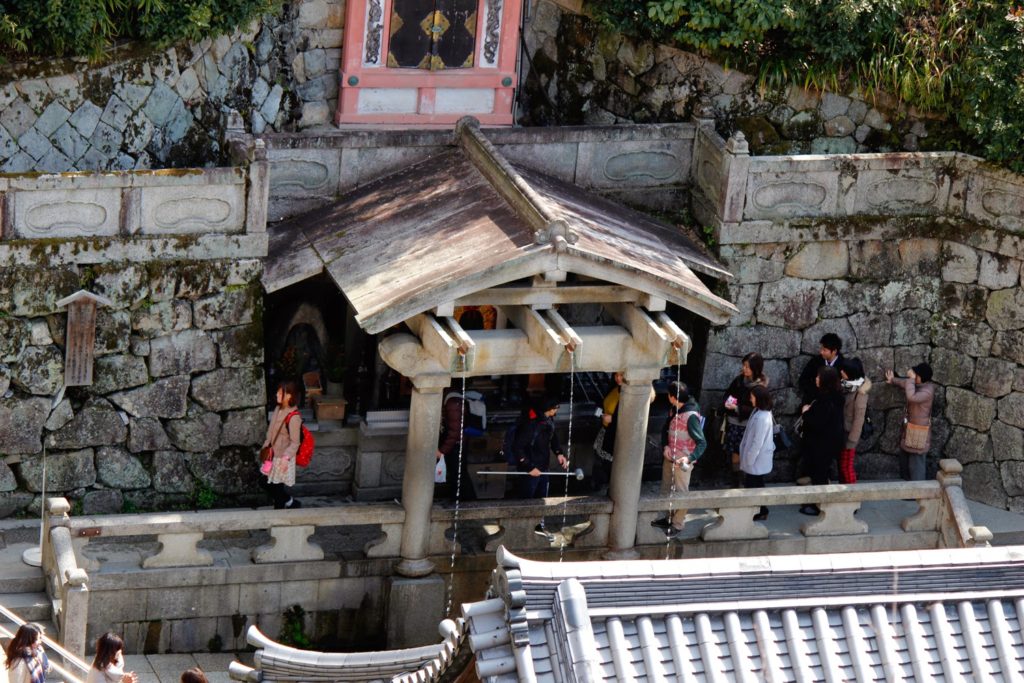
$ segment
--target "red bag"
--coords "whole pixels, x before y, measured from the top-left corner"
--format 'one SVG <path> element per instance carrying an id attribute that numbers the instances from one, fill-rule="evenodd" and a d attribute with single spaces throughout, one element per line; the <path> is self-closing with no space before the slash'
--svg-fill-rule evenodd
<path id="1" fill-rule="evenodd" d="M 296 465 L 300 467 L 306 467 L 310 464 L 314 449 L 315 443 L 314 438 L 311 433 L 304 424 L 301 424 L 300 441 L 298 450 L 296 454 Z M 294 416 L 299 414 L 299 411 L 294 411 L 286 417 L 286 424 Z"/>

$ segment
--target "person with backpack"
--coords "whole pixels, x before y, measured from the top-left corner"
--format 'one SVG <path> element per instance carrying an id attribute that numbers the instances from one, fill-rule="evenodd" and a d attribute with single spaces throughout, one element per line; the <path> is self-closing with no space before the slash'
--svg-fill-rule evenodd
<path id="1" fill-rule="evenodd" d="M 663 432 L 662 441 L 663 466 L 661 486 L 661 495 L 688 493 L 692 467 L 705 451 L 707 444 L 703 431 L 699 406 L 685 383 L 673 381 L 669 384 L 668 399 L 671 405 L 670 417 Z M 682 531 L 687 511 L 684 506 L 651 522 L 652 526 L 663 528 L 669 537 L 675 537 Z"/>
<path id="2" fill-rule="evenodd" d="M 276 394 L 276 406 L 270 419 L 266 436 L 261 453 L 261 472 L 265 478 L 261 480 L 261 485 L 270 497 L 275 509 L 292 509 L 301 507 L 301 502 L 292 497 L 288 489 L 295 485 L 296 467 L 296 457 L 299 451 L 303 432 L 302 419 L 297 407 L 299 392 L 298 383 L 292 379 L 280 382 Z"/>
<path id="3" fill-rule="evenodd" d="M 439 494 L 454 498 L 457 491 L 463 501 L 476 499 L 475 489 L 468 471 L 468 451 L 463 446 L 460 469 L 459 444 L 468 428 L 471 416 L 469 401 L 460 393 L 449 389 L 443 401 L 442 420 L 436 459 L 445 461 L 446 481 L 439 485 Z M 459 487 L 456 474 L 462 479 Z"/>

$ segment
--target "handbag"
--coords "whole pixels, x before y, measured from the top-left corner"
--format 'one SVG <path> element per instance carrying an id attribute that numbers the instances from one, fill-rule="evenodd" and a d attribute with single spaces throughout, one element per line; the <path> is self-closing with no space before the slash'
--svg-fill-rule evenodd
<path id="1" fill-rule="evenodd" d="M 445 458 L 441 456 L 437 461 L 435 469 L 434 478 L 434 483 L 446 483 L 447 477 L 447 467 Z"/>
<path id="2" fill-rule="evenodd" d="M 613 455 L 604 449 L 603 447 L 606 431 L 605 427 L 601 426 L 598 431 L 594 441 L 593 448 L 595 455 L 601 459 L 609 462 L 613 460 Z"/>
<path id="3" fill-rule="evenodd" d="M 274 455 L 272 445 L 280 433 L 281 429 L 291 416 L 291 414 L 289 414 L 278 427 L 268 445 L 261 448 L 259 452 L 259 457 L 261 464 L 261 472 L 262 470 L 262 464 L 273 459 Z"/>
<path id="4" fill-rule="evenodd" d="M 860 441 L 867 441 L 871 439 L 875 432 L 875 426 L 870 417 L 866 416 L 863 423 L 860 437 Z"/>
<path id="5" fill-rule="evenodd" d="M 788 450 L 793 446 L 793 442 L 785 428 L 780 424 L 776 423 L 773 427 L 773 439 L 776 450 Z"/>
<path id="6" fill-rule="evenodd" d="M 904 450 L 917 452 L 926 450 L 928 446 L 929 440 L 930 425 L 918 425 L 907 421 L 905 425 L 904 433 L 901 446 Z"/>

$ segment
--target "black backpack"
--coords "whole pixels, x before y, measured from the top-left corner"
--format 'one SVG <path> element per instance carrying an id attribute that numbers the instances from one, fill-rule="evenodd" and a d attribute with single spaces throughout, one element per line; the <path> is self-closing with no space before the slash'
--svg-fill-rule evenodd
<path id="1" fill-rule="evenodd" d="M 519 465 L 521 460 L 523 459 L 517 451 L 515 445 L 520 429 L 524 427 L 530 428 L 529 424 L 522 420 L 519 420 L 511 425 L 506 431 L 503 440 L 501 452 L 509 466 L 515 467 Z M 537 430 L 535 427 L 528 447 L 532 447 L 537 435 Z"/>

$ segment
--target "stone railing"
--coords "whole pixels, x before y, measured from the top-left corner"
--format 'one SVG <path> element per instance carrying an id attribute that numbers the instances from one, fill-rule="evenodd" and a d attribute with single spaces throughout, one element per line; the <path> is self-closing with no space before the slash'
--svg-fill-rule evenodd
<path id="1" fill-rule="evenodd" d="M 863 502 L 915 499 L 919 508 L 898 524 L 906 538 L 898 545 L 910 547 L 968 547 L 989 542 L 991 535 L 987 528 L 974 526 L 960 484 L 960 463 L 944 459 L 938 481 L 864 483 L 856 485 L 840 485 L 691 491 L 682 498 L 651 496 L 640 499 L 636 546 L 664 545 L 664 534 L 648 523 L 684 500 L 689 510 L 708 510 L 712 519 L 698 534 L 702 542 L 746 542 L 769 538 L 768 526 L 752 520 L 760 507 L 818 503 L 823 513 L 791 531 L 785 552 L 822 552 L 851 549 L 851 538 L 870 536 L 869 524 L 855 516 Z M 66 558 L 59 576 L 74 575 L 79 565 L 88 570 L 97 566 L 84 550 L 93 538 L 155 536 L 160 549 L 140 559 L 142 569 L 213 566 L 212 553 L 200 547 L 201 542 L 226 533 L 267 530 L 272 540 L 249 551 L 252 564 L 323 560 L 325 551 L 309 538 L 320 528 L 380 526 L 380 535 L 363 546 L 365 559 L 399 558 L 405 511 L 396 505 L 367 503 L 330 508 L 271 511 L 240 515 L 235 511 L 220 511 L 58 518 L 51 513 L 51 541 L 55 558 Z M 516 552 L 549 550 L 565 543 L 575 550 L 598 550 L 608 547 L 608 526 L 613 504 L 606 498 L 549 498 L 542 501 L 477 502 L 462 505 L 458 513 L 460 529 L 477 528 L 483 535 L 483 550 L 490 553 L 501 544 Z M 429 534 L 428 555 L 438 557 L 451 553 L 455 508 L 433 506 Z M 535 527 L 543 518 L 552 537 L 535 534 Z M 62 512 L 61 504 L 51 502 L 51 510 Z M 66 550 L 73 545 L 75 566 Z M 831 544 L 821 540 L 828 537 L 842 540 Z M 750 550 L 730 549 L 737 554 L 750 554 Z"/>
<path id="2" fill-rule="evenodd" d="M 50 262 L 89 263 L 120 261 L 148 261 L 173 252 L 177 258 L 261 257 L 266 254 L 266 209 L 269 184 L 268 162 L 262 141 L 256 141 L 240 155 L 238 167 L 10 175 L 0 177 L 0 205 L 2 209 L 2 238 L 0 242 L 0 262 L 16 265 L 35 265 L 44 257 Z"/>
<path id="3" fill-rule="evenodd" d="M 1018 233 L 1024 231 L 1024 178 L 993 166 L 976 157 L 953 152 L 822 155 L 750 156 L 741 132 L 726 142 L 716 133 L 710 121 L 699 121 L 693 168 L 695 182 L 701 192 L 694 199 L 695 209 L 704 223 L 724 226 L 747 222 L 741 242 L 751 242 L 751 222 L 765 221 L 759 232 L 760 241 L 779 241 L 772 231 L 780 221 L 798 218 L 823 219 L 856 216 L 931 216 L 966 220 L 997 229 Z M 728 235 L 723 233 L 723 242 L 728 242 Z"/>
<path id="4" fill-rule="evenodd" d="M 117 623 L 119 628 L 159 621 L 171 622 L 169 639 L 160 649 L 201 648 L 203 640 L 188 639 L 175 620 L 200 619 L 207 630 L 234 614 L 257 615 L 261 627 L 273 632 L 283 606 L 301 601 L 310 612 L 337 610 L 341 593 L 360 605 L 367 580 L 377 587 L 393 577 L 400 559 L 405 510 L 394 503 L 361 503 L 325 508 L 250 512 L 234 510 L 83 517 L 69 517 L 67 500 L 57 498 L 49 500 L 43 561 L 63 640 L 70 651 L 82 652 L 88 640 Z M 685 497 L 647 496 L 639 500 L 635 547 L 615 550 L 615 556 L 665 557 L 736 556 L 965 547 L 988 544 L 992 533 L 973 524 L 961 487 L 959 462 L 943 460 L 938 480 L 737 490 L 690 491 Z M 516 501 L 478 501 L 460 506 L 455 553 L 465 559 L 455 571 L 480 571 L 499 545 L 535 557 L 549 556 L 565 545 L 567 559 L 595 559 L 608 555 L 613 503 L 604 497 L 574 497 Z M 434 505 L 427 530 L 426 555 L 443 572 L 453 551 L 457 510 Z M 650 521 L 683 502 L 692 513 L 683 541 L 667 544 L 663 531 L 650 527 Z M 761 506 L 790 506 L 817 502 L 823 514 L 794 521 L 792 510 L 773 512 L 772 529 L 752 518 Z M 864 502 L 914 500 L 889 507 L 899 517 L 891 520 L 876 507 L 857 516 Z M 548 535 L 537 534 L 534 527 L 543 519 Z M 142 647 L 138 628 L 132 648 Z"/>
<path id="5" fill-rule="evenodd" d="M 70 504 L 65 498 L 49 498 L 44 516 L 42 555 L 42 566 L 47 582 L 47 592 L 55 606 L 54 617 L 64 648 L 80 657 L 85 655 L 89 602 L 88 575 L 79 565 L 76 558 L 68 525 L 69 520 Z"/>
<path id="6" fill-rule="evenodd" d="M 487 128 L 484 135 L 512 162 L 535 168 L 564 181 L 635 203 L 667 209 L 677 207 L 685 198 L 691 175 L 695 129 L 692 123 L 675 124 L 509 128 Z M 272 174 L 270 190 L 270 215 L 273 220 L 294 215 L 334 200 L 336 196 L 449 149 L 453 143 L 453 130 L 359 130 L 334 130 L 317 135 L 278 133 L 265 135 Z"/>

